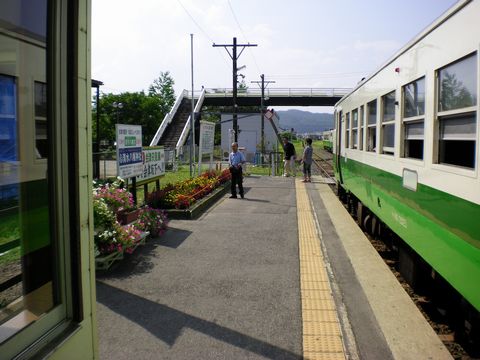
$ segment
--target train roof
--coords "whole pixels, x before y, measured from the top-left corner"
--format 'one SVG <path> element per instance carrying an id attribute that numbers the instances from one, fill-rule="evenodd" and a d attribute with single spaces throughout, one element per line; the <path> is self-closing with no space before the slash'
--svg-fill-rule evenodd
<path id="1" fill-rule="evenodd" d="M 474 0 L 460 0 L 449 9 L 444 12 L 440 17 L 435 20 L 410 41 L 390 58 L 374 72 L 362 80 L 347 94 L 342 97 L 335 105 L 335 107 L 341 103 L 353 93 L 367 82 L 374 77 L 381 71 L 402 55 L 415 45 L 417 43 L 444 23 L 469 3 Z"/>

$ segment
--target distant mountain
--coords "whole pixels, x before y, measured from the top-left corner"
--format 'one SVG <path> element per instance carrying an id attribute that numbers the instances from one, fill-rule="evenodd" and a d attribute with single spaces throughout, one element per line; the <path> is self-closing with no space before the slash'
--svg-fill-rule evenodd
<path id="1" fill-rule="evenodd" d="M 306 133 L 320 132 L 333 129 L 334 125 L 334 119 L 333 114 L 325 113 L 313 113 L 308 111 L 294 110 L 288 110 L 286 111 L 277 111 L 280 121 L 280 128 L 287 130 L 293 128 L 297 134 Z"/>

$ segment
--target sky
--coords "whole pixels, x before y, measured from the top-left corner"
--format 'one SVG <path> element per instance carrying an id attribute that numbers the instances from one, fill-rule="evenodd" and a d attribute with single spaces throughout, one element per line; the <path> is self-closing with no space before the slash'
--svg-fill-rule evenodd
<path id="1" fill-rule="evenodd" d="M 193 34 L 193 68 L 194 88 L 232 88 L 232 60 L 224 47 L 213 47 L 212 44 L 232 44 L 235 36 L 238 44 L 258 44 L 246 49 L 239 57 L 236 67 L 247 66 L 239 72 L 245 75 L 246 86 L 259 88 L 253 81 L 258 81 L 263 73 L 266 81 L 276 81 L 268 86 L 278 88 L 293 88 L 352 87 L 362 78 L 372 73 L 407 43 L 454 4 L 455 0 L 272 0 L 151 0 L 92 0 L 92 78 L 105 82 L 100 91 L 107 93 L 133 92 L 146 90 L 161 73 L 168 71 L 175 82 L 176 96 L 184 89 L 192 90 L 191 34 Z M 314 112 L 332 112 L 331 108 L 302 108 Z"/>

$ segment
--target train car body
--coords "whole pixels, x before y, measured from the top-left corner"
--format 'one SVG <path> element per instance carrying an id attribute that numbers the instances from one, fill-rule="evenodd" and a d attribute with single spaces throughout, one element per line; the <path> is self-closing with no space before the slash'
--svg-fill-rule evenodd
<path id="1" fill-rule="evenodd" d="M 97 357 L 95 274 L 93 243 L 91 121 L 90 34 L 91 0 L 17 0 L 0 2 L 0 340 L 0 359 L 48 358 L 53 359 L 92 359 Z"/>
<path id="2" fill-rule="evenodd" d="M 437 273 L 441 276 L 478 311 L 480 310 L 480 224 L 479 125 L 478 118 L 480 24 L 478 20 L 480 1 L 460 1 L 403 48 L 372 75 L 364 80 L 334 106 L 336 128 L 334 138 L 335 172 L 339 189 L 351 194 L 394 232 Z"/>

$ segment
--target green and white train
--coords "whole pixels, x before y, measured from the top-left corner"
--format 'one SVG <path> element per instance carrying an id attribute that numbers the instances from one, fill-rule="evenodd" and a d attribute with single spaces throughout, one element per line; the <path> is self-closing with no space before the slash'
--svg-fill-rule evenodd
<path id="1" fill-rule="evenodd" d="M 53 359 L 92 359 L 98 357 L 98 344 L 96 326 L 95 270 L 93 244 L 92 183 L 90 46 L 91 0 L 1 0 L 0 5 L 0 341 L 0 359 L 48 358 Z"/>
<path id="2" fill-rule="evenodd" d="M 468 329 L 475 323 L 478 337 L 478 316 L 480 309 L 480 195 L 479 150 L 480 136 L 478 119 L 479 101 L 480 1 L 465 1 L 456 4 L 403 48 L 372 75 L 363 80 L 334 106 L 336 127 L 334 145 L 336 177 L 340 194 L 348 198 L 352 212 L 356 212 L 359 223 L 374 231 L 387 227 L 401 239 L 400 267 L 407 278 L 415 283 L 422 268 L 429 277 L 440 278 L 455 289 L 453 296 L 461 307 L 468 308 L 463 313 Z"/>

